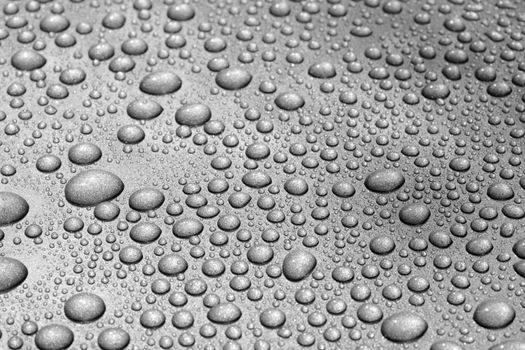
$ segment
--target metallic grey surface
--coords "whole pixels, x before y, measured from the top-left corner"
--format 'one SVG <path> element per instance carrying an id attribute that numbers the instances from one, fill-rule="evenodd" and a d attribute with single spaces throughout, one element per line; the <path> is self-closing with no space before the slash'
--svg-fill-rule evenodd
<path id="1" fill-rule="evenodd" d="M 0 349 L 225 349 L 418 349 L 441 350 L 472 349 L 525 350 L 525 177 L 523 159 L 525 128 L 524 2 L 518 1 L 427 0 L 232 1 L 112 0 L 3 1 L 0 31 L 1 108 L 0 122 Z"/>

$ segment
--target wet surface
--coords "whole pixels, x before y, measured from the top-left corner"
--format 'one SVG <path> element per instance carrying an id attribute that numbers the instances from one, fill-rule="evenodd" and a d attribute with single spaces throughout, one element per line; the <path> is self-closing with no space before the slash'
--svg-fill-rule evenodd
<path id="1" fill-rule="evenodd" d="M 2 12 L 0 70 L 2 75 L 0 125 L 0 349 L 80 350 L 159 349 L 419 349 L 442 350 L 472 349 L 525 350 L 525 166 L 522 162 L 525 132 L 525 5 L 521 1 L 417 0 L 303 1 L 57 0 L 4 1 L 0 1 Z"/>

